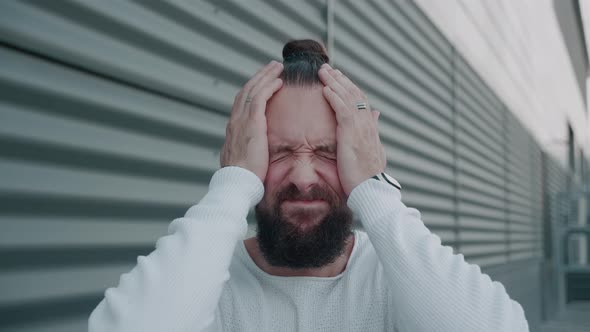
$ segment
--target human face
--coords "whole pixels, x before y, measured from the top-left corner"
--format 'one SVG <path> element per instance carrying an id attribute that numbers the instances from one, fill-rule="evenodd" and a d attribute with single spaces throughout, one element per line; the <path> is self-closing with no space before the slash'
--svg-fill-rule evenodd
<path id="1" fill-rule="evenodd" d="M 296 200 L 287 200 L 281 203 L 281 211 L 288 221 L 295 223 L 303 229 L 318 223 L 330 210 L 330 203 L 324 199 L 312 199 L 313 195 L 305 195 L 315 187 L 323 188 L 337 200 L 341 203 L 346 200 L 338 175 L 336 161 L 336 121 L 334 113 L 327 101 L 323 96 L 321 85 L 298 87 L 287 86 L 278 91 L 269 102 L 267 106 L 267 114 L 269 153 L 269 166 L 265 181 L 265 202 L 274 205 L 278 193 L 294 185 L 301 194 Z"/>
<path id="2" fill-rule="evenodd" d="M 274 95 L 267 105 L 267 114 L 269 153 L 269 165 L 265 180 L 265 194 L 263 200 L 256 207 L 256 212 L 258 227 L 257 237 L 260 248 L 268 263 L 274 266 L 294 268 L 319 268 L 331 263 L 342 254 L 351 233 L 352 213 L 346 204 L 346 198 L 339 180 L 336 162 L 336 122 L 334 114 L 322 93 L 322 86 L 308 87 L 284 87 Z"/>

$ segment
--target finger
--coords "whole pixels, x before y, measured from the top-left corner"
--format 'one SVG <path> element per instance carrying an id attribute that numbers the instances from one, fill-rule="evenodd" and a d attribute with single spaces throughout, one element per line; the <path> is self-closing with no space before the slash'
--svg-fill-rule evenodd
<path id="1" fill-rule="evenodd" d="M 323 84 L 330 87 L 334 92 L 338 93 L 343 99 L 346 94 L 346 89 L 340 85 L 336 79 L 333 75 L 330 68 L 326 65 L 327 66 L 322 66 L 322 68 L 318 71 L 318 75 Z"/>
<path id="2" fill-rule="evenodd" d="M 337 69 L 333 71 L 333 76 L 344 89 L 350 94 L 355 101 L 363 100 L 364 101 L 365 99 L 361 91 L 347 76 L 343 74 L 340 70 Z"/>
<path id="3" fill-rule="evenodd" d="M 338 94 L 332 90 L 331 86 L 324 86 L 322 91 L 324 96 L 327 100 L 332 108 L 335 112 L 336 118 L 339 124 L 347 114 L 348 107 Z"/>
<path id="4" fill-rule="evenodd" d="M 231 113 L 232 115 L 242 110 L 245 104 L 247 99 L 249 99 L 249 92 L 253 85 L 264 75 L 266 71 L 270 70 L 273 66 L 275 61 L 273 60 L 266 65 L 261 68 L 249 79 L 236 96 L 234 100 L 234 106 Z"/>
<path id="5" fill-rule="evenodd" d="M 240 110 L 250 96 L 250 91 L 265 74 L 275 66 L 279 62 L 273 60 L 257 71 L 243 87 L 240 92 L 236 98 L 235 103 L 239 106 Z"/>
<path id="6" fill-rule="evenodd" d="M 260 113 L 264 114 L 266 109 L 266 105 L 268 101 L 272 96 L 275 93 L 281 88 L 283 84 L 283 80 L 279 78 L 275 78 L 272 82 L 267 82 L 264 86 L 263 85 L 257 93 L 253 98 L 249 108 L 251 114 L 258 114 Z"/>
<path id="7" fill-rule="evenodd" d="M 251 89 L 249 95 L 253 99 L 259 92 L 262 89 L 270 82 L 272 82 L 279 77 L 283 69 L 283 64 L 279 63 L 265 73 Z"/>
<path id="8" fill-rule="evenodd" d="M 266 73 L 270 71 L 278 65 L 280 64 L 280 63 L 274 60 L 270 62 L 258 71 L 256 73 L 244 86 L 244 87 L 243 91 L 248 92 L 252 89 L 252 87 L 256 85 L 259 80 L 266 75 Z"/>
<path id="9" fill-rule="evenodd" d="M 332 89 L 336 92 L 340 94 L 341 98 L 345 98 L 348 92 L 345 87 L 340 84 L 337 78 L 337 74 L 335 70 L 330 68 L 331 69 L 327 69 L 328 76 L 328 80 L 332 83 L 330 85 Z"/>

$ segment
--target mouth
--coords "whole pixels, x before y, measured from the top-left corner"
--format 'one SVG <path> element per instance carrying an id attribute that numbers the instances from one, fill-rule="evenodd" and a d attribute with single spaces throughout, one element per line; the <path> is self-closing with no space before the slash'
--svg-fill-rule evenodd
<path id="1" fill-rule="evenodd" d="M 284 214 L 284 216 L 295 221 L 296 219 L 298 223 L 304 222 L 317 221 L 328 212 L 329 208 L 329 204 L 323 200 L 285 200 L 281 205 L 281 209 Z"/>
<path id="2" fill-rule="evenodd" d="M 329 204 L 323 200 L 284 200 L 281 206 L 281 209 L 286 220 L 287 220 L 294 225 L 301 231 L 306 231 L 316 226 L 328 212 L 329 208 Z"/>
<path id="3" fill-rule="evenodd" d="M 320 207 L 328 204 L 327 203 L 327 202 L 323 200 L 319 199 L 315 200 L 285 200 L 283 203 L 284 206 L 289 207 L 303 207 L 307 208 Z"/>

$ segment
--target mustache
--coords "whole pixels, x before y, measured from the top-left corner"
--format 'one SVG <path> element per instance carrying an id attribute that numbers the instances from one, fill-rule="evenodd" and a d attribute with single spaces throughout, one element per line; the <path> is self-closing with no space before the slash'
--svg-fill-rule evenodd
<path id="1" fill-rule="evenodd" d="M 323 200 L 332 204 L 337 203 L 338 198 L 332 194 L 325 188 L 318 186 L 312 186 L 309 190 L 305 192 L 301 192 L 294 184 L 290 184 L 290 185 L 277 194 L 277 203 L 281 203 L 286 200 Z"/>

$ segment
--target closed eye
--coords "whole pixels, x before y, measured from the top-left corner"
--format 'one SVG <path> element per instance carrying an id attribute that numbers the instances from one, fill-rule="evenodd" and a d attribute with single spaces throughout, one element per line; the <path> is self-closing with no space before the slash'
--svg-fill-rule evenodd
<path id="1" fill-rule="evenodd" d="M 276 155 L 271 158 L 271 162 L 278 162 L 286 159 L 289 155 L 288 153 L 284 153 Z"/>
<path id="2" fill-rule="evenodd" d="M 319 154 L 318 156 L 322 158 L 323 159 L 328 160 L 326 161 L 336 162 L 336 156 L 329 154 Z"/>

